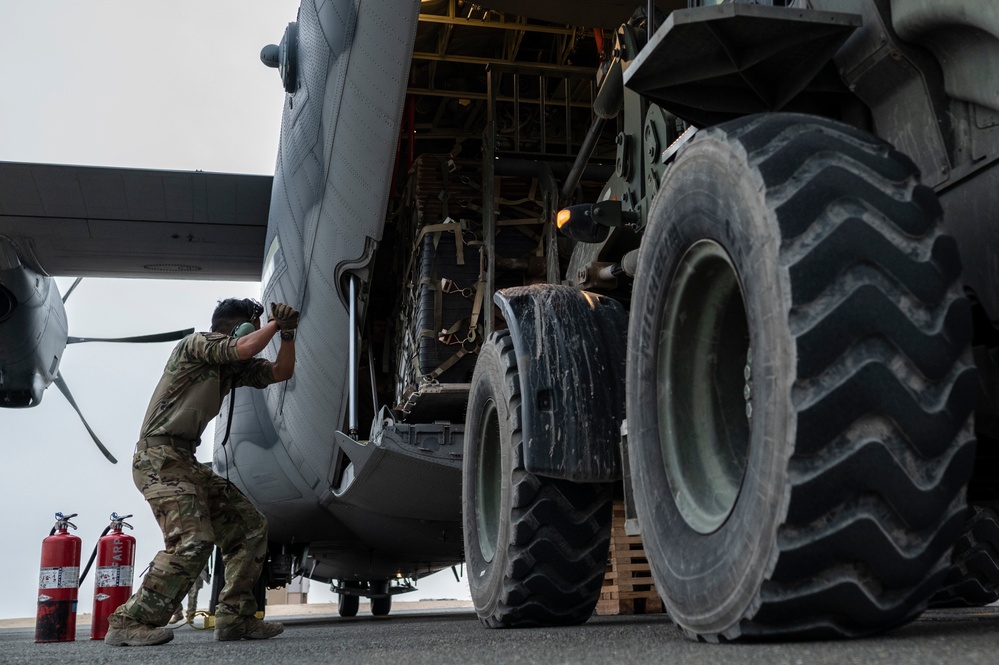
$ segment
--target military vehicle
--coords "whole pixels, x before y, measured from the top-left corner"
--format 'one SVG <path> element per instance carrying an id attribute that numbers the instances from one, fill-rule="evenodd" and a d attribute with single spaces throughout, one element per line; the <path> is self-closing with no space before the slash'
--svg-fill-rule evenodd
<path id="1" fill-rule="evenodd" d="M 382 348 L 383 375 L 370 374 L 392 408 L 382 420 L 431 424 L 464 420 L 463 505 L 465 561 L 476 612 L 492 627 L 583 623 L 594 610 L 606 566 L 612 501 L 623 499 L 630 533 L 640 533 L 665 610 L 690 637 L 704 640 L 858 637 L 911 621 L 930 604 L 984 604 L 997 599 L 995 457 L 999 299 L 994 217 L 999 206 L 999 8 L 989 1 L 790 0 L 786 2 L 533 3 L 498 0 L 473 5 L 443 1 L 422 3 L 405 109 L 392 211 L 369 287 L 367 349 Z M 487 21 L 519 32 L 487 41 Z M 582 23 L 596 30 L 557 32 Z"/>

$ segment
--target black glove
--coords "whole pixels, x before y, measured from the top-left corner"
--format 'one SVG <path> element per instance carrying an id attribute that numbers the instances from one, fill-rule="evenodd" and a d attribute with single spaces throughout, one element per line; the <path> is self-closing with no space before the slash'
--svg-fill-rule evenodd
<path id="1" fill-rule="evenodd" d="M 277 303 L 271 302 L 271 319 L 277 323 L 279 329 L 283 331 L 291 331 L 296 329 L 299 321 L 299 312 L 288 305 L 281 303 Z"/>

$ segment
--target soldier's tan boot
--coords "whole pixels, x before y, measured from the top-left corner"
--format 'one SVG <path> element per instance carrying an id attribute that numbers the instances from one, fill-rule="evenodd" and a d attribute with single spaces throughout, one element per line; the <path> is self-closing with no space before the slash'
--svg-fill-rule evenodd
<path id="1" fill-rule="evenodd" d="M 108 618 L 109 628 L 104 640 L 107 645 L 114 646 L 149 646 L 163 644 L 172 640 L 174 635 L 171 629 L 154 626 L 124 615 L 113 614 Z"/>
<path id="2" fill-rule="evenodd" d="M 252 616 L 246 616 L 226 614 L 216 614 L 214 636 L 217 641 L 228 641 L 246 639 L 251 640 L 268 639 L 283 633 L 283 627 L 281 623 L 264 621 Z"/>

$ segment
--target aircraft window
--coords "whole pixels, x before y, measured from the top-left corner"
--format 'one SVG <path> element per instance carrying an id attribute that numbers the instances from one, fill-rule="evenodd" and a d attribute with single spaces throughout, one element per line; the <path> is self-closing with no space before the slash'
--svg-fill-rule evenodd
<path id="1" fill-rule="evenodd" d="M 264 268 L 261 281 L 263 289 L 265 289 L 276 272 L 276 266 L 280 248 L 279 237 L 275 235 L 266 253 L 264 261 Z"/>

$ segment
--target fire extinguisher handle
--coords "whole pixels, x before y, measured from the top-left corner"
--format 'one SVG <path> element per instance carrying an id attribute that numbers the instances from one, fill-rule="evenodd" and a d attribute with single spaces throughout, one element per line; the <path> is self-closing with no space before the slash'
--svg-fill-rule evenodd
<path id="1" fill-rule="evenodd" d="M 77 529 L 76 525 L 70 522 L 69 520 L 77 516 L 76 513 L 65 516 L 60 512 L 56 512 L 55 515 L 56 523 L 50 531 L 50 536 L 55 534 L 58 529 L 66 529 L 70 527 L 75 530 Z"/>
<path id="2" fill-rule="evenodd" d="M 123 526 L 127 527 L 130 529 L 134 529 L 134 527 L 126 522 L 123 521 L 133 516 L 131 514 L 123 516 L 119 516 L 116 512 L 112 512 L 110 518 L 112 523 L 110 527 L 119 529 Z"/>

